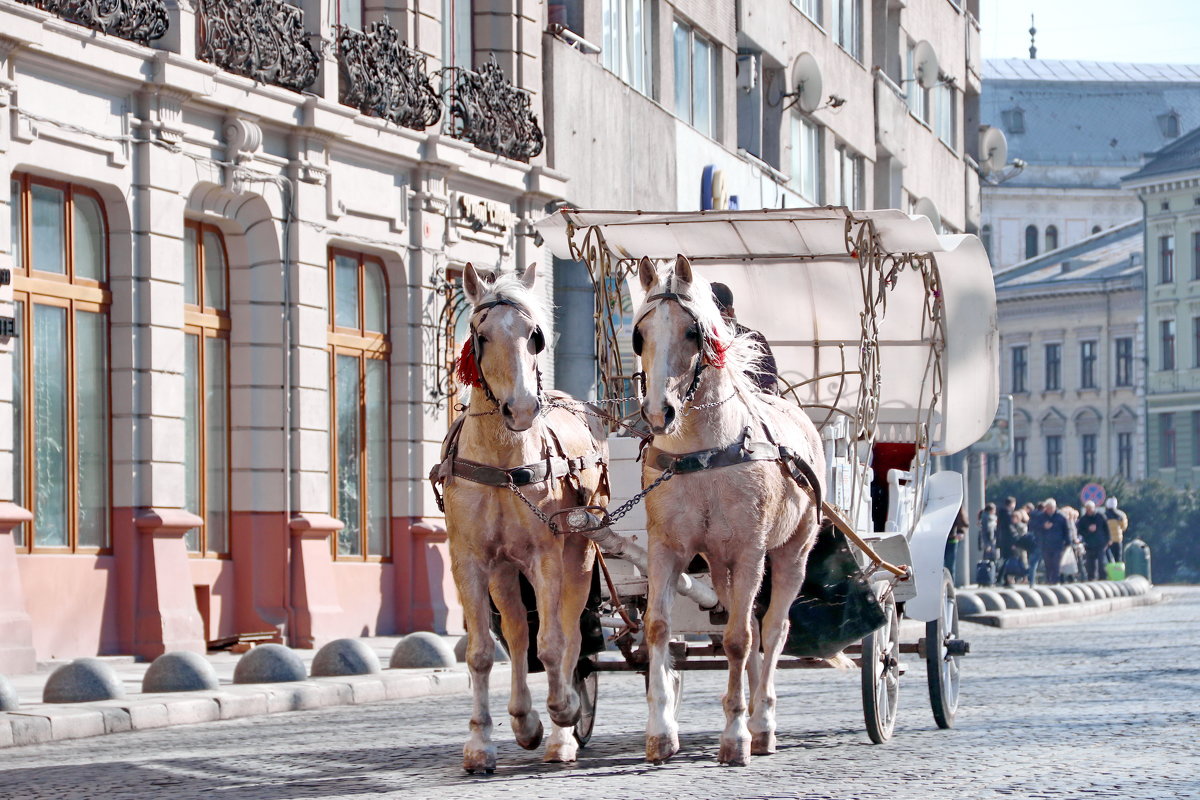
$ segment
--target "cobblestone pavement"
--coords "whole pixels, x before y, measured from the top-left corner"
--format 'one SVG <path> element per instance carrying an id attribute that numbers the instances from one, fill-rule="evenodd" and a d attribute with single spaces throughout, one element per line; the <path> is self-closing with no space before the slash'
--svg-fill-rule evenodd
<path id="1" fill-rule="evenodd" d="M 414 700 L 105 736 L 0 751 L 0 799 L 131 798 L 266 800 L 392 796 L 410 798 L 547 798 L 577 800 L 592 798 L 889 798 L 1200 798 L 1200 662 L 1200 587 L 1165 589 L 1166 602 L 1079 622 L 1010 630 L 968 626 L 963 633 L 972 643 L 957 728 L 936 730 L 929 709 L 923 665 L 910 655 L 895 737 L 887 745 L 871 746 L 863 730 L 858 672 L 789 671 L 779 680 L 779 754 L 754 759 L 746 769 L 715 764 L 723 673 L 688 673 L 680 715 L 683 751 L 663 767 L 648 766 L 641 758 L 645 708 L 640 675 L 601 675 L 596 737 L 576 765 L 542 765 L 539 755 L 517 749 L 505 725 L 497 724 L 501 763 L 494 776 L 466 776 L 459 767 L 470 702 L 466 696 Z M 492 698 L 498 723 L 505 720 L 506 689 Z"/>

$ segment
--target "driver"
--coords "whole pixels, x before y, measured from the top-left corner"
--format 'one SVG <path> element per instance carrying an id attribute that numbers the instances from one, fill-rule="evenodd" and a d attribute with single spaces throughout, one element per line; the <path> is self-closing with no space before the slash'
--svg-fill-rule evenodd
<path id="1" fill-rule="evenodd" d="M 713 298 L 724 319 L 734 326 L 737 334 L 748 333 L 762 348 L 763 356 L 759 364 L 760 371 L 747 371 L 748 376 L 756 383 L 761 391 L 773 394 L 779 394 L 777 365 L 770 347 L 764 336 L 759 332 L 741 325 L 736 318 L 733 294 L 727 285 L 717 282 L 711 283 Z"/>

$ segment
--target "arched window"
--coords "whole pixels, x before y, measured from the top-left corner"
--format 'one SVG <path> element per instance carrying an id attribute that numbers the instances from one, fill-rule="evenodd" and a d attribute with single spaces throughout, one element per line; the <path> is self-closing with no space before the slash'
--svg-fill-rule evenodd
<path id="1" fill-rule="evenodd" d="M 357 253 L 331 249 L 329 258 L 331 310 L 329 339 L 333 356 L 331 393 L 334 515 L 346 525 L 338 534 L 335 555 L 344 558 L 380 558 L 390 555 L 389 428 L 387 289 L 382 260 Z"/>
<path id="2" fill-rule="evenodd" d="M 991 258 L 992 250 L 992 227 L 990 224 L 986 224 L 981 228 L 980 238 L 982 243 L 989 258 Z"/>
<path id="3" fill-rule="evenodd" d="M 185 224 L 184 261 L 185 342 L 184 359 L 185 387 L 185 463 L 186 501 L 188 509 L 204 518 L 205 527 L 189 531 L 185 540 L 190 551 L 202 554 L 224 554 L 229 552 L 229 511 L 230 483 L 229 454 L 229 329 L 227 256 L 222 235 L 215 226 L 187 220 Z"/>
<path id="4" fill-rule="evenodd" d="M 1045 230 L 1045 251 L 1051 251 L 1057 249 L 1059 245 L 1057 226 L 1049 225 Z"/>
<path id="5" fill-rule="evenodd" d="M 1034 258 L 1038 253 L 1038 231 L 1036 225 L 1029 225 L 1025 230 L 1025 259 Z"/>
<path id="6" fill-rule="evenodd" d="M 16 543 L 21 550 L 99 551 L 110 547 L 110 427 L 109 420 L 108 253 L 107 222 L 101 197 L 85 187 L 19 174 L 12 180 L 13 298 L 18 337 L 13 338 L 14 500 L 32 511 L 35 519 L 17 530 Z"/>

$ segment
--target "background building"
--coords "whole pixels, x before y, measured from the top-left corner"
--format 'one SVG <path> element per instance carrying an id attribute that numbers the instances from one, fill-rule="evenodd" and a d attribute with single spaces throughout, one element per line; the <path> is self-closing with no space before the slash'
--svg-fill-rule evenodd
<path id="1" fill-rule="evenodd" d="M 1196 129 L 1150 155 L 1143 167 L 1125 178 L 1123 185 L 1141 199 L 1145 214 L 1146 290 L 1145 304 L 1147 339 L 1146 358 L 1147 381 L 1146 402 L 1147 474 L 1178 487 L 1200 486 L 1200 129 Z"/>
<path id="2" fill-rule="evenodd" d="M 1013 454 L 989 457 L 987 475 L 1065 475 L 1120 476 L 1135 480 L 1145 476 L 1142 413 L 1145 368 L 1138 354 L 1144 351 L 1143 305 L 1142 222 L 1134 220 L 995 273 L 1000 324 L 1001 391 L 1014 397 Z"/>

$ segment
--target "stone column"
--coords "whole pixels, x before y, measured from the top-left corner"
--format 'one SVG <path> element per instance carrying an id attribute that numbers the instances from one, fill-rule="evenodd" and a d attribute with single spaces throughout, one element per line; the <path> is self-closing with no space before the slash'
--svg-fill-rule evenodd
<path id="1" fill-rule="evenodd" d="M 136 515 L 137 541 L 137 595 L 132 653 L 150 660 L 168 651 L 187 650 L 203 653 L 206 647 L 203 634 L 203 623 L 197 609 L 184 537 L 187 531 L 203 525 L 203 518 L 182 509 L 146 510 Z"/>

